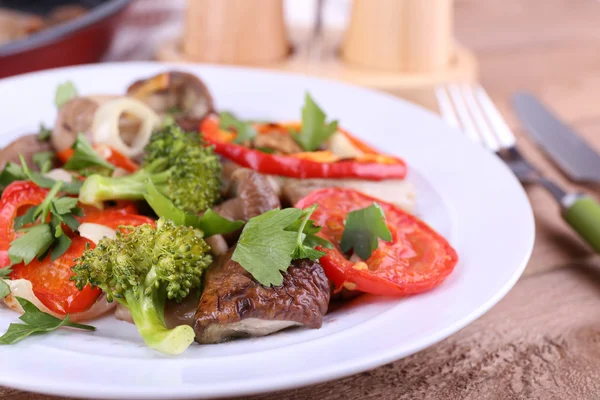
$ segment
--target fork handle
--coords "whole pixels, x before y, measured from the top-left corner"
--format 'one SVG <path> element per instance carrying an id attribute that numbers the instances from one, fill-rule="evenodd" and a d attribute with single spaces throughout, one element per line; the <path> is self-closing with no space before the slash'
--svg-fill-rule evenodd
<path id="1" fill-rule="evenodd" d="M 600 204 L 593 198 L 589 196 L 580 196 L 570 204 L 564 204 L 565 208 L 563 212 L 563 217 L 576 232 L 598 253 L 600 253 Z"/>

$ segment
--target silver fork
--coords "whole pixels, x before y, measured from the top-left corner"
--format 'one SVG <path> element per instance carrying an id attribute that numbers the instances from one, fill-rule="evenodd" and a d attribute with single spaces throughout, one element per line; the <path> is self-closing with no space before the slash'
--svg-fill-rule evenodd
<path id="1" fill-rule="evenodd" d="M 480 85 L 457 84 L 452 84 L 445 86 L 438 86 L 435 92 L 443 119 L 449 124 L 460 129 L 472 140 L 481 144 L 498 155 L 509 167 L 522 183 L 538 183 L 545 187 L 554 197 L 558 202 L 562 204 L 567 194 L 561 187 L 546 178 L 522 156 L 516 146 L 516 138 L 484 89 Z"/>
<path id="2" fill-rule="evenodd" d="M 516 145 L 516 138 L 484 89 L 480 85 L 457 84 L 436 87 L 436 95 L 442 117 L 447 123 L 460 129 L 472 140 L 481 144 L 498 155 L 503 160 L 522 183 L 533 183 L 540 184 L 550 192 L 559 204 L 564 218 L 578 234 L 600 254 L 600 210 L 597 203 L 591 198 L 580 193 L 567 192 L 558 185 L 544 176 L 522 156 Z"/>

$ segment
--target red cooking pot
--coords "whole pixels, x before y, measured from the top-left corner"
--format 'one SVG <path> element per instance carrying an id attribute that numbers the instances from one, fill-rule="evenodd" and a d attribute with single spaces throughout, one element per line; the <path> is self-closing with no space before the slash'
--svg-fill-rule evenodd
<path id="1" fill-rule="evenodd" d="M 73 4 L 80 4 L 89 9 L 87 13 L 68 22 L 42 30 L 23 39 L 16 40 L 0 46 L 0 78 L 27 72 L 50 68 L 80 64 L 91 63 L 99 61 L 109 48 L 119 20 L 131 0 L 77 0 L 46 2 L 41 1 L 28 2 L 12 1 L 20 11 L 42 12 L 49 7 L 68 3 Z M 0 0 L 0 6 L 11 6 L 10 2 Z M 34 9 L 28 9 L 27 5 L 32 5 Z"/>

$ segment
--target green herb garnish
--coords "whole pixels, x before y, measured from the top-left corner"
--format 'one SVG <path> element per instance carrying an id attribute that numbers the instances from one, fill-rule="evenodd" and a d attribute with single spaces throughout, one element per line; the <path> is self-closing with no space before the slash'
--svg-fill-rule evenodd
<path id="1" fill-rule="evenodd" d="M 5 165 L 5 166 L 0 175 L 0 186 L 1 192 L 11 183 L 15 181 L 22 180 L 27 180 L 27 177 L 22 168 L 17 164 L 10 162 Z"/>
<path id="2" fill-rule="evenodd" d="M 233 143 L 241 144 L 247 142 L 251 140 L 257 135 L 257 131 L 251 123 L 240 120 L 231 113 L 229 112 L 221 112 L 219 115 L 219 125 L 220 129 L 228 130 L 232 128 L 236 129 L 237 135 Z"/>
<path id="3" fill-rule="evenodd" d="M 8 267 L 2 267 L 4 268 L 0 268 L 0 278 L 9 278 L 10 275 L 12 271 L 12 268 Z"/>
<path id="4" fill-rule="evenodd" d="M 288 269 L 293 259 L 302 258 L 319 258 L 322 254 L 317 255 L 314 246 L 318 245 L 315 234 L 319 229 L 308 219 L 314 210 L 313 208 L 304 211 L 296 208 L 271 210 L 249 220 L 243 230 L 231 258 L 253 275 L 258 282 L 266 286 L 281 285 L 283 281 L 282 273 Z M 331 246 L 328 242 L 321 239 L 325 246 Z"/>
<path id="5" fill-rule="evenodd" d="M 34 163 L 38 166 L 39 169 L 42 174 L 49 172 L 52 168 L 54 164 L 55 157 L 55 153 L 50 151 L 45 152 L 41 152 L 34 154 L 32 158 Z"/>
<path id="6" fill-rule="evenodd" d="M 7 296 L 11 293 L 10 288 L 10 287 L 4 280 L 0 279 L 0 300 L 4 299 Z"/>
<path id="7" fill-rule="evenodd" d="M 34 258 L 43 259 L 52 246 L 51 260 L 55 260 L 66 252 L 71 242 L 70 238 L 63 232 L 62 223 L 66 224 L 73 230 L 78 229 L 79 223 L 74 216 L 83 214 L 77 206 L 77 199 L 66 197 L 59 197 L 58 194 L 64 184 L 59 181 L 54 185 L 40 205 L 29 208 L 23 216 L 14 219 L 14 228 L 23 230 L 22 226 L 33 224 L 33 226 L 24 229 L 25 234 L 12 241 L 8 253 L 12 265 L 23 262 L 27 266 Z M 49 215 L 51 222 L 46 222 Z"/>
<path id="8" fill-rule="evenodd" d="M 24 314 L 19 317 L 23 324 L 12 323 L 4 335 L 0 337 L 0 344 L 7 345 L 16 343 L 24 339 L 33 334 L 50 332 L 62 327 L 68 327 L 90 331 L 94 331 L 97 329 L 92 326 L 74 323 L 69 320 L 68 313 L 63 320 L 41 311 L 31 302 L 21 297 L 15 297 L 24 310 Z"/>
<path id="9" fill-rule="evenodd" d="M 57 108 L 61 108 L 65 104 L 72 99 L 78 96 L 78 92 L 75 86 L 70 80 L 66 82 L 58 85 L 55 94 L 55 104 Z"/>
<path id="10" fill-rule="evenodd" d="M 107 169 L 111 171 L 115 170 L 115 166 L 99 156 L 82 134 L 79 134 L 76 140 L 72 146 L 73 154 L 65 164 L 63 169 L 77 171 L 93 168 Z"/>
<path id="11" fill-rule="evenodd" d="M 52 134 L 52 130 L 48 128 L 42 123 L 40 123 L 40 127 L 37 138 L 38 141 L 46 141 L 50 140 Z"/>
<path id="12" fill-rule="evenodd" d="M 305 94 L 305 103 L 302 109 L 302 126 L 300 132 L 291 132 L 292 136 L 299 145 L 306 151 L 314 151 L 320 148 L 322 144 L 328 140 L 337 130 L 339 121 L 335 120 L 326 124 L 326 115 L 323 111 L 314 101 L 308 93 Z"/>
<path id="13" fill-rule="evenodd" d="M 316 260 L 326 254 L 313 248 L 317 245 L 313 243 L 305 243 L 305 238 L 309 235 L 313 235 L 321 229 L 313 225 L 311 220 L 311 224 L 308 224 L 310 217 L 317 207 L 316 204 L 304 210 L 301 216 L 300 224 L 297 230 L 296 247 L 292 255 L 292 259 L 300 259 L 307 258 Z"/>
<path id="14" fill-rule="evenodd" d="M 385 241 L 391 241 L 392 237 L 391 233 L 385 221 L 385 215 L 383 210 L 377 203 L 373 203 L 371 206 L 348 213 L 341 242 L 340 247 L 343 252 L 349 252 L 352 248 L 356 254 L 364 260 L 368 259 L 374 250 L 378 249 L 378 243 L 380 238 Z"/>
<path id="15" fill-rule="evenodd" d="M 26 179 L 30 180 L 38 186 L 42 188 L 51 189 L 57 182 L 56 180 L 49 178 L 45 177 L 39 173 L 35 172 L 30 169 L 22 155 L 20 155 L 21 165 L 21 170 Z M 63 183 L 62 190 L 67 193 L 72 194 L 78 194 L 81 187 L 83 183 L 82 181 L 74 180 L 73 182 Z"/>
<path id="16" fill-rule="evenodd" d="M 209 237 L 218 234 L 225 234 L 235 231 L 243 226 L 244 221 L 231 221 L 221 216 L 209 208 L 201 217 L 194 214 L 187 213 L 177 207 L 165 196 L 160 193 L 150 180 L 147 184 L 147 192 L 143 197 L 158 216 L 173 221 L 174 224 L 180 226 L 187 226 L 199 229 L 204 232 L 205 237 Z"/>

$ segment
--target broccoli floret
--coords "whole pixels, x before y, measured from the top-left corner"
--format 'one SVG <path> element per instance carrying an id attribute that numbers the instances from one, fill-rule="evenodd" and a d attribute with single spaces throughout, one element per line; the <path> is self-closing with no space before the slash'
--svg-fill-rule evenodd
<path id="1" fill-rule="evenodd" d="M 164 309 L 167 299 L 181 301 L 189 295 L 192 290 L 200 287 L 202 274 L 212 261 L 209 251 L 209 246 L 204 242 L 202 231 L 184 226 L 176 226 L 173 222 L 159 219 L 155 228 L 148 224 L 134 228 L 128 227 L 129 234 L 118 233 L 115 239 L 102 239 L 94 249 L 87 248 L 72 269 L 74 273 L 72 279 L 81 291 L 88 283 L 105 291 L 108 301 L 115 300 L 129 309 L 140 334 L 149 347 L 167 354 L 180 354 L 193 342 L 195 335 L 193 329 L 187 325 L 178 326 L 173 329 L 167 328 L 164 318 Z"/>
<path id="2" fill-rule="evenodd" d="M 82 203 L 101 207 L 103 201 L 114 200 L 142 200 L 146 191 L 146 183 L 151 180 L 160 192 L 171 199 L 178 207 L 190 212 L 202 212 L 215 203 L 219 197 L 221 166 L 218 157 L 214 152 L 212 147 L 205 147 L 198 133 L 186 133 L 175 125 L 170 125 L 153 134 L 149 143 L 146 147 L 144 161 L 141 169 L 133 174 L 122 177 L 108 177 L 97 175 L 92 175 L 87 178 L 80 191 L 79 198 Z"/>

